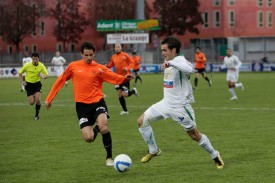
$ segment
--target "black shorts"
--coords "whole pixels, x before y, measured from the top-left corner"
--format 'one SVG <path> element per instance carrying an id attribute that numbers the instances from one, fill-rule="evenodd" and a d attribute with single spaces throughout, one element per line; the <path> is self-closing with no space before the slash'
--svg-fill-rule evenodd
<path id="1" fill-rule="evenodd" d="M 134 73 L 139 73 L 140 69 L 137 69 L 132 71 L 134 71 Z"/>
<path id="2" fill-rule="evenodd" d="M 99 101 L 100 102 L 89 104 L 82 103 L 80 102 L 76 102 L 76 110 L 79 121 L 80 129 L 81 129 L 87 126 L 93 126 L 95 123 L 97 118 L 101 113 L 105 113 L 107 116 L 107 118 L 109 118 L 108 111 L 106 104 L 103 98 Z"/>
<path id="3" fill-rule="evenodd" d="M 115 85 L 115 89 L 118 90 L 126 90 L 124 88 L 126 87 L 128 90 L 130 87 L 130 81 L 127 81 L 119 85 Z"/>
<path id="4" fill-rule="evenodd" d="M 27 96 L 29 96 L 33 95 L 38 92 L 41 92 L 42 85 L 40 81 L 39 82 L 33 83 L 25 82 L 28 84 L 25 86 L 25 90 L 27 91 Z"/>
<path id="5" fill-rule="evenodd" d="M 200 74 L 205 73 L 205 68 L 198 68 L 200 69 L 196 68 L 195 69 L 195 73 L 202 73 Z"/>

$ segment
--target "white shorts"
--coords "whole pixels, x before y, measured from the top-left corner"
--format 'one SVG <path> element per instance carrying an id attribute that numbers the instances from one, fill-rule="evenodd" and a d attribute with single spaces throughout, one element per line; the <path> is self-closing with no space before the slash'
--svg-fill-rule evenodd
<path id="1" fill-rule="evenodd" d="M 194 110 L 193 109 L 191 105 L 184 106 L 176 108 L 171 108 L 163 101 L 165 100 L 162 100 L 153 105 L 145 111 L 146 120 L 143 125 L 146 125 L 150 123 L 151 122 L 162 119 L 171 118 L 176 122 L 179 124 L 187 131 L 193 130 L 196 127 Z"/>
<path id="2" fill-rule="evenodd" d="M 240 72 L 232 71 L 228 71 L 227 74 L 226 79 L 227 81 L 236 82 L 238 81 L 239 73 Z"/>
<path id="3" fill-rule="evenodd" d="M 55 66 L 56 76 L 58 77 L 62 74 L 64 70 L 63 66 Z"/>

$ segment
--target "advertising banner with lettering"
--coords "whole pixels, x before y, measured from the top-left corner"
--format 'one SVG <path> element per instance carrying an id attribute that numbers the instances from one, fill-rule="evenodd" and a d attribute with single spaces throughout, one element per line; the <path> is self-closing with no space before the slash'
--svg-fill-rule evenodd
<path id="1" fill-rule="evenodd" d="M 151 19 L 147 20 L 100 20 L 96 21 L 96 30 L 100 32 L 120 31 L 142 30 L 159 30 L 160 28 L 158 19 Z"/>
<path id="2" fill-rule="evenodd" d="M 118 43 L 125 44 L 140 44 L 149 43 L 149 34 L 147 33 L 130 33 L 128 34 L 107 34 L 106 40 L 107 44 L 114 44 Z"/>

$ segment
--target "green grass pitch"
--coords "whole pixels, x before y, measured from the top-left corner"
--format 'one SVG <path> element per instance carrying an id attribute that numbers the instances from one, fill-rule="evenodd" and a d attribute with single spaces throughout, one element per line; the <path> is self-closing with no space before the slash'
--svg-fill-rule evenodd
<path id="1" fill-rule="evenodd" d="M 17 182 L 35 183 L 40 182 L 76 183 L 83 182 L 105 182 L 118 183 L 149 182 L 177 183 L 188 182 L 196 183 L 209 182 L 241 182 L 274 182 L 275 178 L 275 132 L 275 73 L 240 73 L 240 80 L 245 84 L 245 91 L 235 90 L 239 99 L 235 101 L 229 101 L 230 96 L 225 80 L 225 73 L 213 73 L 211 79 L 214 85 L 210 88 L 200 75 L 199 80 L 199 89 L 194 92 L 196 102 L 192 105 L 195 111 L 198 129 L 210 139 L 215 149 L 219 150 L 225 163 L 224 170 L 217 170 L 209 155 L 193 141 L 189 138 L 182 128 L 170 119 L 158 121 L 152 124 L 157 143 L 162 151 L 162 155 L 152 159 L 149 163 L 141 164 L 140 158 L 147 153 L 147 147 L 140 135 L 137 126 L 137 119 L 149 106 L 162 99 L 163 74 L 157 74 L 141 75 L 144 83 L 136 85 L 141 95 L 138 97 L 132 96 L 126 100 L 130 115 L 120 116 L 121 108 L 113 85 L 104 84 L 104 92 L 107 96 L 106 100 L 110 116 L 109 125 L 113 140 L 113 156 L 123 153 L 130 155 L 133 165 L 128 173 L 117 173 L 114 168 L 105 166 L 105 151 L 100 134 L 94 143 L 86 143 L 82 138 L 76 115 L 71 82 L 58 93 L 50 110 L 46 110 L 44 106 L 44 100 L 56 78 L 50 78 L 42 81 L 43 86 L 42 105 L 39 122 L 34 120 L 34 106 L 28 105 L 26 95 L 20 92 L 20 83 L 18 79 L 0 79 L 0 183 Z M 194 77 L 192 74 L 191 80 L 192 84 Z"/>

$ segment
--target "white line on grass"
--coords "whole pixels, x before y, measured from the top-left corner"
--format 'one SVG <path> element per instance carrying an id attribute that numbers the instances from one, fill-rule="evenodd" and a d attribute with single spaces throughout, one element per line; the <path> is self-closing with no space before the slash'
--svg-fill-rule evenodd
<path id="1" fill-rule="evenodd" d="M 275 108 L 257 108 L 253 107 L 249 108 L 250 107 L 242 108 L 232 108 L 226 107 L 222 108 L 208 107 L 193 107 L 194 109 L 199 110 L 266 110 L 275 111 Z M 0 103 L 0 106 L 26 106 L 29 104 L 27 103 Z M 71 107 L 76 105 L 68 104 L 57 104 L 53 103 L 52 106 L 55 107 L 67 107 L 65 106 Z M 147 108 L 150 106 L 128 106 L 126 107 L 133 108 Z M 108 108 L 117 108 L 122 106 L 115 106 L 109 105 Z"/>

